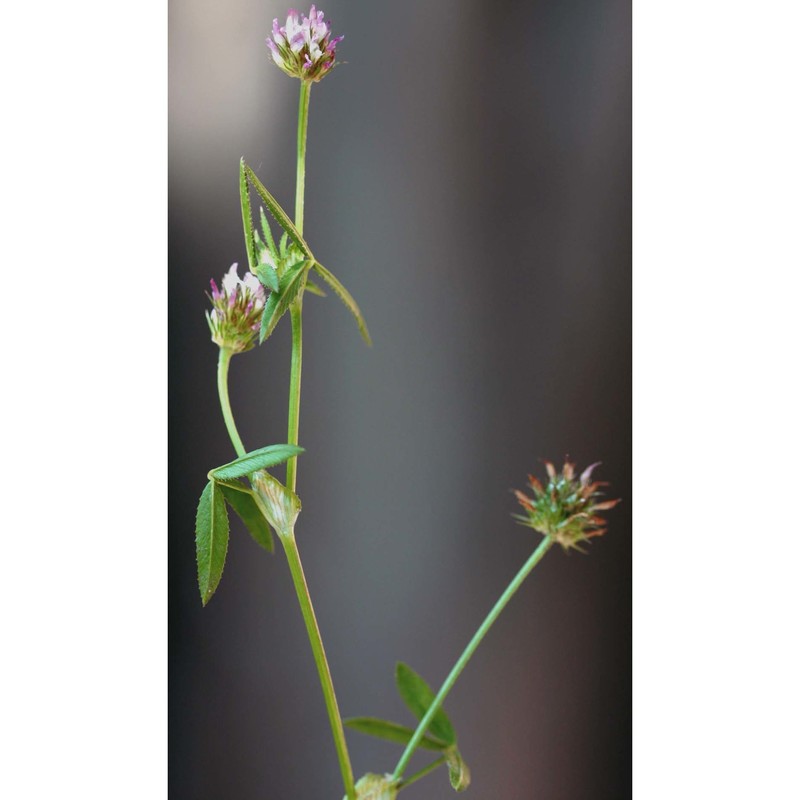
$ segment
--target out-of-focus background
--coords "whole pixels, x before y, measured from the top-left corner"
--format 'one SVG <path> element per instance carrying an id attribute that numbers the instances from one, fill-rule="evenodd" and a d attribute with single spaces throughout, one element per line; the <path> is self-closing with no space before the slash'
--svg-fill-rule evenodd
<path id="1" fill-rule="evenodd" d="M 306 296 L 305 341 L 298 492 L 304 503 L 297 534 L 343 713 L 413 721 L 393 690 L 394 664 L 404 659 L 437 687 L 485 613 L 538 541 L 538 535 L 513 523 L 511 493 L 544 458 L 604 462 L 597 475 L 612 483 L 614 495 L 630 499 L 630 4 L 625 0 L 547 0 L 329 1 L 321 7 L 345 39 L 338 52 L 345 63 L 311 91 L 305 232 L 315 251 L 359 299 L 375 341 L 369 350 L 338 299 Z M 205 289 L 235 261 L 245 264 L 236 172 L 242 154 L 288 210 L 293 206 L 297 84 L 272 65 L 264 39 L 286 6 L 273 0 L 170 0 L 170 792 L 173 800 L 341 797 L 338 768 L 316 675 L 283 555 L 265 556 L 235 520 L 220 590 L 205 610 L 200 607 L 194 564 L 194 513 L 208 469 L 232 458 L 215 391 L 216 347 L 208 340 Z M 446 703 L 474 778 L 468 796 L 483 800 L 616 800 L 630 796 L 630 503 L 609 513 L 610 531 L 586 555 L 549 553 L 495 626 Z M 285 441 L 289 349 L 288 318 L 264 347 L 234 359 L 231 369 L 232 403 L 248 448 Z M 349 743 L 356 773 L 391 771 L 401 748 L 351 733 Z M 443 770 L 404 792 L 408 800 L 447 797 L 451 791 Z"/>

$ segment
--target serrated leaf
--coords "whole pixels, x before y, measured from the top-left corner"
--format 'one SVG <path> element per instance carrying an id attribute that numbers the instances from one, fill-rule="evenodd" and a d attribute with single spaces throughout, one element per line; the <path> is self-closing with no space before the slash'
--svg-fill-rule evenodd
<path id="1" fill-rule="evenodd" d="M 278 253 L 269 223 L 265 213 L 263 207 L 260 207 L 260 218 L 261 226 L 265 241 L 274 262 L 277 263 L 279 259 Z"/>
<path id="2" fill-rule="evenodd" d="M 251 491 L 242 486 L 243 491 L 226 484 L 220 484 L 225 498 L 228 503 L 245 525 L 253 540 L 260 546 L 269 552 L 273 552 L 274 548 L 273 538 L 268 524 L 252 495 Z"/>
<path id="3" fill-rule="evenodd" d="M 316 261 L 314 261 L 312 267 L 337 295 L 355 318 L 360 332 L 365 341 L 368 345 L 372 344 L 370 336 L 363 316 L 356 302 L 350 293 L 332 273 Z"/>
<path id="4" fill-rule="evenodd" d="M 250 167 L 242 161 L 247 179 L 251 184 L 280 226 L 288 236 L 308 259 L 314 258 L 307 244 L 289 217 L 277 201 L 265 187 Z"/>
<path id="5" fill-rule="evenodd" d="M 233 461 L 214 469 L 209 472 L 209 478 L 215 480 L 229 480 L 244 477 L 258 470 L 267 469 L 282 463 L 291 458 L 304 452 L 304 449 L 295 445 L 284 444 L 268 446 L 252 451 Z"/>
<path id="6" fill-rule="evenodd" d="M 198 571 L 198 582 L 203 607 L 207 604 L 218 586 L 224 567 L 228 545 L 229 533 L 228 517 L 222 490 L 213 480 L 206 485 L 199 502 L 196 519 L 196 555 Z"/>
<path id="7" fill-rule="evenodd" d="M 460 792 L 465 790 L 469 787 L 471 780 L 471 774 L 469 769 L 457 748 L 450 748 L 445 755 L 448 768 L 451 785 L 455 790 Z"/>
<path id="8" fill-rule="evenodd" d="M 282 259 L 286 258 L 288 254 L 288 235 L 284 232 L 281 237 L 279 245 L 280 249 L 280 255 Z"/>
<path id="9" fill-rule="evenodd" d="M 277 272 L 271 265 L 262 263 L 257 265 L 255 269 L 255 273 L 261 283 L 272 292 L 276 293 L 280 292 L 280 286 Z"/>
<path id="10" fill-rule="evenodd" d="M 310 278 L 306 278 L 305 290 L 312 294 L 322 297 L 326 297 L 327 293 L 323 290 L 314 282 Z"/>
<path id="11" fill-rule="evenodd" d="M 428 709 L 435 699 L 435 695 L 428 684 L 411 667 L 399 661 L 396 668 L 396 684 L 401 697 L 411 712 L 421 721 Z M 427 732 L 450 745 L 456 744 L 456 735 L 452 724 L 443 709 L 439 708 L 432 718 Z"/>
<path id="12" fill-rule="evenodd" d="M 243 224 L 246 249 L 250 271 L 254 271 L 258 261 L 256 250 L 249 193 L 244 160 L 240 159 L 240 193 Z"/>
<path id="13" fill-rule="evenodd" d="M 303 285 L 309 266 L 309 262 L 303 261 L 289 269 L 280 279 L 279 291 L 271 293 L 265 305 L 260 330 L 260 343 L 270 336 L 279 322 L 280 318 L 284 315 L 298 295 Z"/>
<path id="14" fill-rule="evenodd" d="M 370 717 L 347 718 L 343 721 L 346 726 L 361 733 L 378 738 L 403 744 L 408 744 L 414 734 L 414 730 L 400 724 Z M 418 746 L 427 749 L 437 751 L 445 751 L 450 745 L 424 734 Z"/>

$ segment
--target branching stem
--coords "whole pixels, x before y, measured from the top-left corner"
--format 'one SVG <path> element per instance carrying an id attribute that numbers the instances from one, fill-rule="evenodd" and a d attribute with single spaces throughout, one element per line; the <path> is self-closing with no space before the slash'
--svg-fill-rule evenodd
<path id="1" fill-rule="evenodd" d="M 408 778 L 409 779 L 399 781 L 397 785 L 398 789 L 403 789 L 409 786 L 436 769 L 441 765 L 446 762 L 446 757 L 442 756 L 429 764 Z"/>
<path id="2" fill-rule="evenodd" d="M 446 678 L 434 700 L 421 720 L 399 761 L 392 776 L 395 781 L 399 781 L 420 741 L 427 730 L 434 715 L 442 705 L 446 697 L 487 632 L 528 575 L 546 553 L 553 543 L 551 537 L 545 537 L 504 591 L 476 632 Z"/>

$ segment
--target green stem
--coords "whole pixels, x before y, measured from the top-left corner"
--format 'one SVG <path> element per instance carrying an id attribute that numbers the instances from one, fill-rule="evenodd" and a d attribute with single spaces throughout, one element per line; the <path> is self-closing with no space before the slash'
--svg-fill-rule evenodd
<path id="1" fill-rule="evenodd" d="M 353 771 L 346 743 L 344 730 L 335 694 L 332 679 L 319 628 L 314 612 L 293 531 L 280 536 L 287 558 L 318 672 L 328 714 L 347 799 L 356 800 Z M 302 365 L 302 296 L 292 304 L 290 311 L 292 328 L 292 346 L 287 443 L 297 444 L 299 439 L 300 396 Z M 295 226 L 302 235 L 304 218 L 305 166 L 308 113 L 311 83 L 302 80 L 298 114 L 296 199 L 295 206 Z M 297 457 L 287 461 L 286 486 L 292 492 L 296 491 L 297 471 Z"/>
<path id="2" fill-rule="evenodd" d="M 245 455 L 246 451 L 238 432 L 233 416 L 228 393 L 228 373 L 231 358 L 233 354 L 230 349 L 221 347 L 219 353 L 217 376 L 217 387 L 223 416 L 228 433 L 238 457 Z"/>
<path id="3" fill-rule="evenodd" d="M 403 789 L 409 786 L 434 770 L 441 765 L 446 762 L 446 757 L 442 756 L 414 774 L 406 780 L 400 781 L 397 785 L 398 790 Z"/>
<path id="4" fill-rule="evenodd" d="M 289 444 L 298 444 L 299 435 L 300 397 L 302 365 L 302 347 L 303 343 L 302 320 L 302 310 L 301 299 L 293 303 L 290 310 L 292 333 L 292 345 L 287 440 Z M 296 491 L 297 471 L 297 458 L 293 457 L 287 462 L 286 475 L 286 487 L 292 491 Z"/>
<path id="5" fill-rule="evenodd" d="M 355 800 L 356 796 L 353 772 L 346 744 L 344 730 L 336 698 L 331 675 L 318 624 L 315 615 L 293 532 L 278 537 L 282 542 L 301 609 L 318 672 L 332 731 L 347 798 Z"/>
<path id="6" fill-rule="evenodd" d="M 307 137 L 308 113 L 311 85 L 311 81 L 302 81 L 301 85 L 298 114 L 297 149 L 296 193 L 295 208 L 295 225 L 299 232 L 303 234 L 304 212 L 305 174 L 306 143 Z"/>
<path id="7" fill-rule="evenodd" d="M 292 331 L 292 349 L 287 440 L 288 444 L 298 444 L 299 432 L 300 398 L 302 363 L 302 296 L 291 307 L 290 311 Z M 298 113 L 295 224 L 301 235 L 303 231 L 304 215 L 305 173 L 306 148 L 309 104 L 311 85 L 311 81 L 301 81 L 301 87 Z M 292 491 L 296 491 L 297 469 L 297 457 L 288 460 L 286 475 L 286 486 Z"/>
<path id="8" fill-rule="evenodd" d="M 392 777 L 395 781 L 399 781 L 412 756 L 435 714 L 442 705 L 446 697 L 489 629 L 532 570 L 539 562 L 553 544 L 551 537 L 545 537 L 504 591 L 472 638 L 447 677 L 435 698 L 424 715 L 396 766 Z"/>

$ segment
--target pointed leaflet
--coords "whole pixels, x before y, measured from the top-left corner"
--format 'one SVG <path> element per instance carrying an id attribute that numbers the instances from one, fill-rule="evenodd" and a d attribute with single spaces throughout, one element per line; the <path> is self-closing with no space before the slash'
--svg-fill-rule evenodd
<path id="1" fill-rule="evenodd" d="M 318 262 L 314 261 L 312 267 L 339 297 L 355 318 L 362 336 L 368 345 L 372 344 L 370 336 L 363 316 L 355 300 L 345 287 L 341 284 L 335 276 Z"/>
<path id="2" fill-rule="evenodd" d="M 270 445 L 248 453 L 243 456 L 229 463 L 209 471 L 209 478 L 213 480 L 229 480 L 244 477 L 258 470 L 275 466 L 287 460 L 304 452 L 304 449 L 295 445 L 286 444 Z"/>
<path id="3" fill-rule="evenodd" d="M 347 727 L 367 735 L 407 745 L 414 733 L 413 729 L 392 722 L 370 717 L 347 718 L 343 722 Z M 425 734 L 420 741 L 419 746 L 426 749 L 437 751 L 443 751 L 448 749 L 448 745 Z"/>
<path id="4" fill-rule="evenodd" d="M 413 714 L 421 721 L 435 698 L 435 695 L 426 682 L 411 668 L 399 661 L 396 668 L 396 684 L 401 697 Z M 449 719 L 443 710 L 439 708 L 434 715 L 429 725 L 427 732 L 450 745 L 454 745 L 456 741 L 456 735 L 453 727 Z"/>
<path id="5" fill-rule="evenodd" d="M 247 179 L 253 187 L 278 223 L 306 257 L 314 259 L 309 247 L 287 214 L 264 186 L 249 166 L 242 161 L 244 171 Z"/>
<path id="6" fill-rule="evenodd" d="M 249 190 L 245 170 L 245 164 L 243 158 L 240 161 L 240 193 L 243 224 L 245 240 L 249 266 L 251 272 L 255 272 L 255 268 L 258 262 L 253 231 L 253 227 L 252 214 L 249 195 Z"/>
<path id="7" fill-rule="evenodd" d="M 228 546 L 229 530 L 227 513 L 221 488 L 216 485 L 214 481 L 210 481 L 202 493 L 197 510 L 196 525 L 196 553 L 198 572 L 198 581 L 202 603 L 205 606 L 213 595 L 219 583 L 224 566 Z"/>
<path id="8" fill-rule="evenodd" d="M 305 261 L 290 268 L 280 279 L 280 289 L 278 293 L 272 293 L 267 300 L 262 317 L 260 336 L 260 343 L 270 336 L 281 318 L 286 312 L 301 290 L 310 264 Z"/>
<path id="9" fill-rule="evenodd" d="M 245 525 L 254 541 L 260 546 L 269 552 L 273 552 L 274 548 L 273 540 L 269 525 L 257 505 L 250 490 L 240 484 L 242 490 L 236 489 L 229 485 L 220 484 L 225 498 L 230 506 Z"/>
<path id="10" fill-rule="evenodd" d="M 265 242 L 273 259 L 274 263 L 277 263 L 279 259 L 278 252 L 272 234 L 272 232 L 262 206 L 259 210 L 261 226 L 265 240 Z"/>
<path id="11" fill-rule="evenodd" d="M 261 283 L 272 292 L 277 293 L 280 291 L 280 287 L 278 275 L 275 269 L 267 263 L 261 263 L 255 269 L 255 273 Z"/>
<path id="12" fill-rule="evenodd" d="M 305 290 L 315 295 L 322 297 L 326 297 L 327 295 L 320 287 L 309 278 L 306 278 L 306 283 Z"/>
<path id="13" fill-rule="evenodd" d="M 471 776 L 470 771 L 457 748 L 453 747 L 448 750 L 445 755 L 449 771 L 449 776 L 452 787 L 459 792 L 466 790 L 469 786 L 471 781 Z"/>

